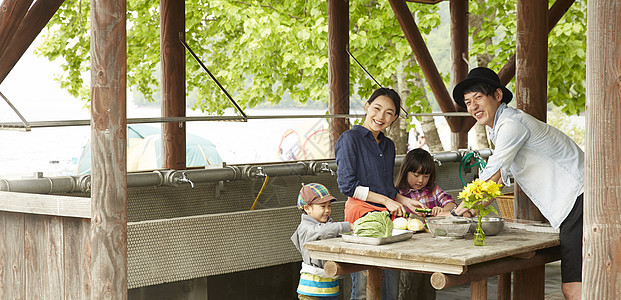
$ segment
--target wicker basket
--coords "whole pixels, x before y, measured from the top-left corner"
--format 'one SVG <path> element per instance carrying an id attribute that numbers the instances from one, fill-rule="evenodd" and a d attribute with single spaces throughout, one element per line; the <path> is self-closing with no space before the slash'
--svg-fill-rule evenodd
<path id="1" fill-rule="evenodd" d="M 496 198 L 502 217 L 506 219 L 513 219 L 514 217 L 514 195 L 512 194 L 508 194 L 500 196 Z"/>

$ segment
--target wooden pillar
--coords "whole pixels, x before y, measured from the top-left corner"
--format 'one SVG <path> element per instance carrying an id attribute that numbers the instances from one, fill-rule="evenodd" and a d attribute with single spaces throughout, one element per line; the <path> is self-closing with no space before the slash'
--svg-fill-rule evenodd
<path id="1" fill-rule="evenodd" d="M 161 45 L 162 89 L 162 117 L 185 117 L 186 104 L 185 93 L 185 48 L 178 38 L 185 33 L 185 1 L 160 0 Z M 162 167 L 177 170 L 186 169 L 186 122 L 168 122 L 162 124 Z"/>
<path id="2" fill-rule="evenodd" d="M 0 51 L 0 83 L 4 80 L 9 73 L 51 18 L 63 2 L 63 0 L 51 0 L 49 1 L 36 1 L 29 10 L 17 29 L 10 42 L 11 47 L 5 48 L 4 52 Z"/>
<path id="3" fill-rule="evenodd" d="M 497 300 L 511 300 L 511 274 L 513 273 L 504 273 L 506 274 L 501 274 L 497 276 Z"/>
<path id="4" fill-rule="evenodd" d="M 402 0 L 389 0 L 390 4 L 411 48 L 420 67 L 440 107 L 443 112 L 456 112 L 455 104 L 448 92 L 425 43 L 406 2 Z M 458 132 L 461 127 L 462 117 L 446 117 L 449 126 L 452 132 Z"/>
<path id="5" fill-rule="evenodd" d="M 583 270 L 582 274 L 583 284 L 582 299 L 618 299 L 621 294 L 621 216 L 618 211 L 621 206 L 621 153 L 619 146 L 621 142 L 621 47 L 621 3 L 617 0 L 588 1 L 587 31 L 586 134 L 585 169 Z"/>
<path id="6" fill-rule="evenodd" d="M 127 299 L 127 160 L 126 75 L 127 68 L 126 19 L 126 0 L 91 0 L 91 156 L 92 173 L 91 178 L 91 262 L 92 266 L 91 287 L 91 299 Z"/>
<path id="7" fill-rule="evenodd" d="M 348 0 L 328 0 L 328 12 L 329 62 L 329 108 L 330 114 L 349 114 L 349 58 L 347 52 L 349 41 L 349 9 Z M 330 153 L 334 158 L 334 147 L 338 139 L 342 133 L 350 129 L 350 124 L 349 119 L 345 118 L 339 119 L 334 118 L 330 120 Z"/>
<path id="8" fill-rule="evenodd" d="M 514 272 L 513 300 L 521 300 L 544 299 L 545 295 L 545 265 L 541 265 Z"/>
<path id="9" fill-rule="evenodd" d="M 479 280 L 471 282 L 470 287 L 471 295 L 470 299 L 473 300 L 487 300 L 487 284 L 488 278 L 484 278 Z"/>
<path id="10" fill-rule="evenodd" d="M 450 0 L 450 12 L 451 52 L 451 62 L 452 60 L 450 80 L 451 92 L 455 86 L 466 78 L 468 73 L 468 40 L 469 36 L 468 31 L 468 17 L 469 11 L 468 4 L 468 0 Z M 464 149 L 468 149 L 468 132 L 475 122 L 469 122 L 471 123 L 469 127 L 462 126 L 458 132 L 452 132 L 451 145 L 451 150 Z M 456 111 L 466 111 L 455 103 L 454 104 Z M 474 118 L 468 117 L 470 119 L 474 120 Z"/>
<path id="11" fill-rule="evenodd" d="M 548 12 L 548 35 L 554 27 L 571 6 L 576 0 L 556 0 Z M 498 73 L 501 84 L 506 86 L 513 78 L 515 76 L 516 68 L 516 56 L 517 55 L 513 54 Z"/>
<path id="12" fill-rule="evenodd" d="M 367 283 L 367 290 L 366 288 L 367 295 L 367 299 L 372 300 L 382 300 L 382 281 L 383 283 L 382 274 L 382 269 L 378 268 L 371 268 L 368 270 Z"/>
<path id="13" fill-rule="evenodd" d="M 517 5 L 516 80 L 515 94 L 516 106 L 527 113 L 544 122 L 546 121 L 547 105 L 547 15 L 548 0 L 518 0 Z M 525 219 L 543 219 L 537 208 L 531 206 L 530 200 L 516 184 L 515 199 L 515 217 Z"/>

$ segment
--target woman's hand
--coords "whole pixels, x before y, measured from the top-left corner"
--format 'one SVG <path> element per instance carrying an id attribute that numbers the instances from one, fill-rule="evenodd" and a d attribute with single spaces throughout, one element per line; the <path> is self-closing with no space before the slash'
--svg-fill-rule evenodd
<path id="1" fill-rule="evenodd" d="M 396 201 L 388 199 L 387 199 L 384 205 L 389 211 L 391 214 L 399 217 L 401 216 L 405 216 L 405 211 L 404 206 L 400 203 Z"/>
<path id="2" fill-rule="evenodd" d="M 424 216 L 427 214 L 423 213 L 415 212 L 416 207 L 417 208 L 422 208 L 427 209 L 427 207 L 422 203 L 418 200 L 409 198 L 404 196 L 400 194 L 397 194 L 395 200 L 396 201 L 400 203 L 405 207 L 406 207 L 412 212 L 420 216 Z"/>

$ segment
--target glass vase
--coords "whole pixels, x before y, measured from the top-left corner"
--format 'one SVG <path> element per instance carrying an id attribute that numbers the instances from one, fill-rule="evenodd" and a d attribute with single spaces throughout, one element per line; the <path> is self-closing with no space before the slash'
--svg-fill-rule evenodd
<path id="1" fill-rule="evenodd" d="M 483 230 L 482 231 L 481 218 L 480 212 L 478 215 L 477 213 L 477 224 L 476 229 L 474 235 L 474 245 L 477 246 L 484 246 L 485 244 L 485 234 Z"/>

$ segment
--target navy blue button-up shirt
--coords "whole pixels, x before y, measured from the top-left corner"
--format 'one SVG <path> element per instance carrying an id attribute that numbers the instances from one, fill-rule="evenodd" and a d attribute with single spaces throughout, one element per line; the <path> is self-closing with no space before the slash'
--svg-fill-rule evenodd
<path id="1" fill-rule="evenodd" d="M 369 187 L 370 191 L 386 196 L 391 199 L 395 198 L 397 191 L 393 179 L 395 159 L 395 147 L 393 141 L 380 132 L 378 137 L 380 141 L 378 144 L 370 131 L 362 126 L 356 124 L 353 128 L 343 133 L 340 137 L 335 146 L 335 152 L 337 167 L 337 182 L 340 190 L 345 196 L 352 197 L 357 186 Z M 383 205 L 369 202 L 369 203 L 377 206 L 384 207 Z"/>

